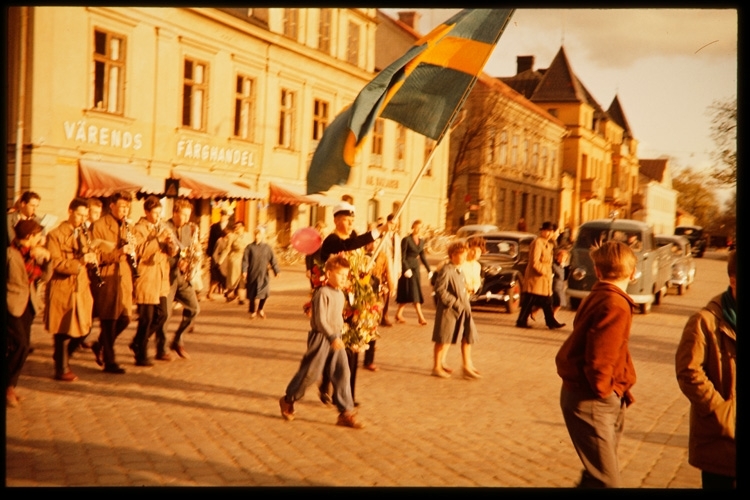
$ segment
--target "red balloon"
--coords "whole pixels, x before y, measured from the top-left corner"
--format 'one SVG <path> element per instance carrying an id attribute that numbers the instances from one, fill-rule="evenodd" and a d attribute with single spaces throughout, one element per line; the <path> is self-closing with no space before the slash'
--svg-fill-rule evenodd
<path id="1" fill-rule="evenodd" d="M 312 227 L 305 227 L 299 229 L 293 233 L 291 240 L 292 247 L 301 253 L 308 255 L 315 253 L 322 246 L 322 237 L 317 230 Z"/>

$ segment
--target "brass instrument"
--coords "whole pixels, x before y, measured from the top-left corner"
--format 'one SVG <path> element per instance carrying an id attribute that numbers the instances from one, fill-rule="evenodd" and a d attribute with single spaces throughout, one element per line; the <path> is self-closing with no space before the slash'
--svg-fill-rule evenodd
<path id="1" fill-rule="evenodd" d="M 181 253 L 181 257 L 186 259 L 187 266 L 185 272 L 185 276 L 188 281 L 192 281 L 200 271 L 203 253 L 203 252 L 199 239 L 199 228 L 194 224 L 190 223 L 190 227 L 192 232 L 192 237 L 190 245 Z"/>
<path id="2" fill-rule="evenodd" d="M 129 244 L 132 248 L 131 252 L 127 255 L 127 259 L 131 266 L 132 270 L 132 275 L 133 279 L 138 278 L 139 274 L 137 269 L 138 263 L 136 252 L 136 242 L 133 234 L 130 227 L 130 224 L 127 219 L 123 219 L 124 224 L 126 232 L 126 244 Z"/>
<path id="3" fill-rule="evenodd" d="M 100 287 L 105 283 L 101 275 L 100 268 L 98 264 L 92 263 L 87 263 L 86 266 L 90 281 L 98 287 Z M 87 253 L 92 251 L 92 241 L 88 229 L 85 223 L 81 225 L 81 230 L 83 235 L 85 239 L 85 245 L 87 249 Z"/>

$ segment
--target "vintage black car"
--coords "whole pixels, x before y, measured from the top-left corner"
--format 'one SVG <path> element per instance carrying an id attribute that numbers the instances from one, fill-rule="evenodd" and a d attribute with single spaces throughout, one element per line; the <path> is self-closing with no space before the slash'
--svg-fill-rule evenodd
<path id="1" fill-rule="evenodd" d="M 696 271 L 696 265 L 693 257 L 689 240 L 685 236 L 671 235 L 656 235 L 656 244 L 660 246 L 665 246 L 669 245 L 672 253 L 672 272 L 670 280 L 668 282 L 669 286 L 677 290 L 678 295 L 682 295 L 690 286 L 694 282 Z"/>
<path id="2" fill-rule="evenodd" d="M 702 258 L 705 252 L 707 245 L 707 239 L 703 227 L 691 225 L 682 225 L 675 228 L 674 234 L 676 235 L 685 236 L 690 242 L 693 255 L 699 258 Z"/>
<path id="3" fill-rule="evenodd" d="M 486 241 L 486 252 L 480 257 L 479 261 L 482 266 L 482 287 L 471 299 L 472 306 L 479 306 L 502 307 L 509 313 L 515 313 L 519 308 L 525 270 L 528 262 L 529 246 L 536 236 L 532 233 L 509 231 L 488 232 L 481 235 Z"/>

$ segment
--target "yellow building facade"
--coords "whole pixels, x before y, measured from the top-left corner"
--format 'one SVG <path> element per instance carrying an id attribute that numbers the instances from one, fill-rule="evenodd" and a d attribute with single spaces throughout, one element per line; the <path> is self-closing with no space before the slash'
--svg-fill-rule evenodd
<path id="1" fill-rule="evenodd" d="M 364 230 L 367 222 L 390 212 L 408 190 L 412 176 L 423 166 L 424 138 L 409 131 L 401 134 L 394 123 L 386 123 L 381 135 L 383 158 L 398 157 L 404 161 L 397 166 L 388 161 L 373 162 L 366 144 L 347 184 L 317 195 L 305 196 L 309 162 L 326 125 L 351 102 L 375 73 L 377 11 L 373 9 L 194 8 L 104 7 L 16 7 L 9 9 L 6 136 L 8 176 L 7 207 L 25 190 L 41 194 L 40 212 L 66 218 L 68 202 L 77 195 L 104 197 L 115 186 L 140 184 L 139 193 L 165 195 L 165 178 L 179 179 L 179 194 L 192 200 L 203 235 L 221 207 L 229 207 L 249 228 L 263 224 L 285 245 L 296 228 L 307 226 L 319 219 L 332 220 L 330 207 L 344 195 L 351 196 L 358 211 L 356 230 Z M 407 218 L 419 213 L 428 225 L 442 225 L 443 218 L 434 207 L 445 203 L 436 181 L 420 183 L 413 202 L 404 211 Z M 436 176 L 444 172 L 448 156 L 441 152 L 434 157 Z M 131 219 L 143 214 L 139 203 L 134 203 Z M 22 137 L 23 149 L 16 148 L 16 137 Z"/>

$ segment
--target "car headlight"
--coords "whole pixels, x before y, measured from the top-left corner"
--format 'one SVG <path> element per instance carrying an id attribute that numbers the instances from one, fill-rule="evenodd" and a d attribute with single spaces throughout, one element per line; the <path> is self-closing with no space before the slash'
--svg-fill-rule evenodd
<path id="1" fill-rule="evenodd" d="M 575 269 L 574 269 L 571 275 L 572 278 L 579 281 L 584 279 L 586 277 L 587 273 L 585 268 L 579 267 Z"/>

